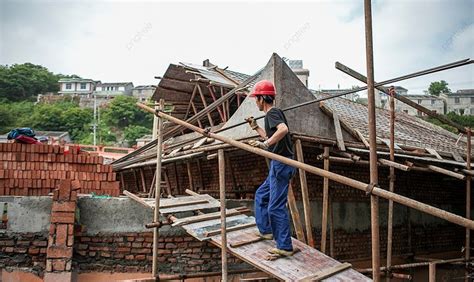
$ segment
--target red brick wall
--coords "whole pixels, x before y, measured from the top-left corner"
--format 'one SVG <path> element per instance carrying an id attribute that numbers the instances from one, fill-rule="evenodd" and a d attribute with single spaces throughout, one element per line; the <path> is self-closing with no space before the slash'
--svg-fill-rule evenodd
<path id="1" fill-rule="evenodd" d="M 136 272 L 151 272 L 152 262 L 152 252 L 153 232 L 141 233 L 101 234 L 93 236 L 85 236 L 87 235 L 76 236 L 73 261 L 81 271 L 97 271 Z M 190 236 L 186 235 L 174 236 L 160 237 L 158 247 L 160 272 L 167 273 L 192 273 L 197 272 L 220 271 L 220 249 L 206 242 L 201 242 Z M 234 257 L 229 257 L 229 268 L 242 267 L 243 263 Z"/>
<path id="2" fill-rule="evenodd" d="M 62 179 L 78 179 L 81 183 L 81 188 L 80 193 L 84 193 L 107 194 L 113 196 L 117 196 L 120 194 L 119 183 L 116 179 L 116 173 L 112 171 L 111 166 L 103 164 L 103 158 L 84 152 L 78 152 L 72 149 L 66 154 L 63 147 L 54 145 L 19 144 L 17 143 L 0 143 L 0 195 L 37 196 L 42 196 L 47 195 L 54 190 Z"/>
<path id="3" fill-rule="evenodd" d="M 407 172 L 396 170 L 395 192 L 430 205 L 439 206 L 448 204 L 453 207 L 453 212 L 463 215 L 465 202 L 465 182 L 434 173 L 417 172 L 413 171 Z M 229 167 L 226 171 L 226 177 L 227 191 L 234 191 L 238 190 L 255 191 L 267 176 L 267 168 L 264 158 L 259 156 L 240 151 L 227 152 L 236 182 L 234 187 Z M 446 222 L 436 225 L 431 225 L 418 228 L 413 224 L 411 238 L 413 252 L 459 250 L 463 244 L 463 229 Z M 349 233 L 343 230 L 335 230 L 336 257 L 343 259 L 362 257 L 370 257 L 370 230 L 359 230 Z M 330 181 L 331 195 L 334 202 L 345 203 L 369 203 L 369 198 L 363 192 L 332 181 Z M 183 194 L 184 190 L 189 188 L 189 180 L 185 161 L 167 165 L 166 166 L 172 189 L 174 194 Z M 201 158 L 202 182 L 206 190 L 215 190 L 210 195 L 218 197 L 218 182 L 217 159 L 207 160 Z M 368 183 L 369 179 L 369 166 L 352 165 L 331 163 L 330 171 Z M 307 172 L 310 199 L 316 201 L 322 201 L 323 178 Z M 399 230 L 399 234 L 394 234 L 394 253 L 399 254 L 408 252 L 407 248 L 408 236 L 407 226 L 396 226 Z M 322 153 L 321 149 L 305 147 L 305 162 L 320 168 L 324 167 L 322 161 L 318 161 L 316 157 Z M 379 180 L 381 187 L 388 188 L 388 168 L 379 168 Z M 191 163 L 194 187 L 200 187 L 200 179 L 198 173 L 197 163 L 194 159 Z M 295 193 L 297 200 L 301 200 L 301 191 L 299 185 L 299 178 L 297 174 L 293 179 Z M 227 198 L 253 198 L 253 192 L 248 193 L 227 194 Z M 381 238 L 381 246 L 386 246 L 386 229 L 382 226 L 380 230 Z M 314 229 L 319 245 L 321 229 Z M 151 172 L 148 176 L 150 186 L 153 175 Z M 380 199 L 380 203 L 387 203 L 385 199 Z M 129 183 L 131 190 L 134 183 Z M 438 236 L 429 234 L 440 234 Z M 148 171 L 153 172 L 153 168 Z"/>
<path id="4" fill-rule="evenodd" d="M 26 233 L 20 234 L 4 233 L 0 233 L 0 268 L 9 267 L 28 267 L 41 270 L 45 268 L 47 246 L 48 242 L 46 234 L 38 233 Z"/>

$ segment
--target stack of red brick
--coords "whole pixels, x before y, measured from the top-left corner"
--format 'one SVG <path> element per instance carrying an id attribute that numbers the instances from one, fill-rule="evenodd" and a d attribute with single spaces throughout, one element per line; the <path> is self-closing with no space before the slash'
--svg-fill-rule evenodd
<path id="1" fill-rule="evenodd" d="M 103 158 L 76 149 L 72 149 L 65 152 L 64 147 L 56 145 L 43 145 L 11 143 L 0 143 L 0 195 L 38 196 L 47 195 L 58 185 L 60 180 L 67 179 L 76 179 L 80 181 L 80 189 L 79 193 L 94 193 L 100 195 L 118 196 L 120 192 L 119 182 L 116 179 L 116 173 L 113 172 L 111 166 L 103 164 Z"/>
<path id="2" fill-rule="evenodd" d="M 74 240 L 74 229 L 75 213 L 77 198 L 77 191 L 80 188 L 78 180 L 62 180 L 59 185 L 58 189 L 54 190 L 53 195 L 53 199 L 51 219 L 49 234 L 46 265 L 46 272 L 71 272 Z"/>

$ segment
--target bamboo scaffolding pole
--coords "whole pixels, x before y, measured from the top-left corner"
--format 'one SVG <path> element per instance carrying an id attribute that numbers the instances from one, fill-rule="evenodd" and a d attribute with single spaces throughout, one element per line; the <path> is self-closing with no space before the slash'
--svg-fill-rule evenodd
<path id="1" fill-rule="evenodd" d="M 388 270 L 388 274 L 386 277 L 387 282 L 391 281 L 390 269 L 392 261 L 393 232 L 393 201 L 389 199 L 388 208 L 387 231 L 387 246 L 386 265 Z M 390 153 L 390 161 L 395 162 L 395 103 L 393 95 L 395 89 L 391 89 L 389 100 L 390 116 L 390 125 L 389 123 L 390 131 L 390 147 L 389 145 Z M 390 166 L 389 171 L 389 191 L 394 193 L 395 181 L 395 167 Z M 408 171 L 409 166 L 406 166 Z M 378 160 L 381 162 L 381 159 Z"/>
<path id="2" fill-rule="evenodd" d="M 225 183 L 225 162 L 224 149 L 219 149 L 218 152 L 219 181 L 220 200 L 221 222 L 221 251 L 222 277 L 222 281 L 227 281 L 227 274 L 228 269 L 227 260 L 227 244 L 226 221 L 226 206 Z"/>
<path id="3" fill-rule="evenodd" d="M 187 128 L 204 136 L 216 139 L 239 149 L 281 162 L 299 169 L 300 168 L 308 172 L 322 177 L 326 177 L 331 180 L 351 187 L 363 191 L 371 190 L 372 194 L 389 200 L 391 199 L 395 202 L 400 204 L 420 211 L 448 221 L 455 224 L 472 229 L 474 229 L 474 221 L 465 218 L 443 210 L 394 193 L 381 188 L 369 185 L 366 183 L 328 171 L 278 155 L 220 135 L 208 131 L 169 115 L 161 111 L 155 112 L 154 109 L 137 102 L 137 106 L 148 112 L 156 114 L 163 118 Z"/>
<path id="4" fill-rule="evenodd" d="M 158 222 L 160 216 L 159 212 L 161 191 L 161 163 L 162 151 L 163 129 L 163 121 L 162 117 L 158 116 L 157 146 L 156 158 L 157 158 L 156 166 L 155 189 L 155 201 L 154 218 L 154 222 Z M 159 280 L 158 255 L 159 229 L 160 228 L 153 228 L 153 256 L 152 271 L 152 275 L 158 282 Z M 159 110 L 163 111 L 164 107 L 164 101 L 162 98 L 160 101 Z"/>
<path id="5" fill-rule="evenodd" d="M 439 264 L 446 264 L 459 263 L 466 262 L 464 258 L 457 258 L 453 259 L 442 259 L 433 261 L 423 262 L 410 263 L 390 266 L 392 270 L 395 270 L 409 269 L 411 268 L 424 267 L 428 266 L 432 263 Z M 368 273 L 372 272 L 372 268 L 366 268 L 364 269 L 356 269 L 356 272 L 357 271 L 364 274 L 364 273 Z M 388 267 L 381 267 L 380 270 L 382 271 L 386 271 Z"/>
<path id="6" fill-rule="evenodd" d="M 374 78 L 373 46 L 372 37 L 372 25 L 371 0 L 365 0 L 364 3 L 365 24 L 366 52 L 367 78 L 368 96 L 368 119 L 370 159 L 370 185 L 376 186 L 378 182 L 377 149 L 376 130 L 375 101 Z M 376 282 L 380 281 L 380 255 L 379 220 L 379 200 L 377 195 L 370 193 L 371 221 L 371 232 L 372 254 L 372 266 L 373 270 L 372 275 L 372 279 Z"/>
<path id="7" fill-rule="evenodd" d="M 299 169 L 299 173 L 300 183 L 302 194 L 304 214 L 305 225 L 306 233 L 306 237 L 308 245 L 314 248 L 315 244 L 314 240 L 311 219 L 311 211 L 307 181 L 306 177 L 306 173 L 303 169 Z M 303 148 L 300 140 L 297 139 L 295 143 L 296 152 L 297 160 L 300 162 L 304 163 Z"/>
<path id="8" fill-rule="evenodd" d="M 466 218 L 471 220 L 471 183 L 472 179 L 470 175 L 466 176 Z M 467 128 L 467 139 L 466 162 L 466 168 L 469 172 L 471 169 L 471 139 L 472 135 L 471 128 Z M 466 261 L 470 261 L 470 254 L 471 248 L 470 237 L 470 229 L 466 227 L 465 253 L 465 257 Z M 466 277 L 465 281 L 468 281 L 469 277 L 468 269 L 466 264 Z"/>
<path id="9" fill-rule="evenodd" d="M 186 162 L 187 174 L 188 174 L 189 188 L 190 190 L 194 190 L 193 179 L 192 175 L 191 164 L 190 162 Z"/>
<path id="10" fill-rule="evenodd" d="M 328 215 L 329 195 L 329 179 L 326 177 L 324 177 L 323 182 L 323 190 L 322 217 L 321 250 L 324 253 L 328 253 L 326 252 L 327 236 Z M 324 152 L 323 156 L 324 160 L 324 170 L 329 171 L 329 147 L 324 147 Z"/>
<path id="11" fill-rule="evenodd" d="M 435 172 L 437 172 L 448 176 L 462 180 L 466 180 L 466 176 L 462 174 L 456 173 L 452 171 L 439 167 L 432 165 L 428 165 L 427 168 Z"/>
<path id="12" fill-rule="evenodd" d="M 429 282 L 436 282 L 436 263 L 430 263 L 429 266 Z"/>

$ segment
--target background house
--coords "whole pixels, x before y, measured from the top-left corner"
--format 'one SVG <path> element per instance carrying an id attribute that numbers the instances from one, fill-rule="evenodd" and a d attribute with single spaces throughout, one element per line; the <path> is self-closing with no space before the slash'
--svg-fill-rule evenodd
<path id="1" fill-rule="evenodd" d="M 145 101 L 151 98 L 151 97 L 154 93 L 156 89 L 156 86 L 152 85 L 139 85 L 141 86 L 137 86 L 132 89 L 132 96 L 136 98 L 140 101 Z"/>
<path id="2" fill-rule="evenodd" d="M 95 81 L 91 79 L 73 78 L 63 78 L 58 81 L 59 85 L 59 89 L 58 94 L 84 95 L 91 95 L 95 89 L 96 81 Z"/>
<path id="3" fill-rule="evenodd" d="M 474 89 L 462 89 L 464 90 L 459 90 L 453 93 L 444 93 L 440 94 L 440 97 L 445 100 L 447 109 L 447 113 L 452 112 L 462 115 L 474 115 Z"/>
<path id="4" fill-rule="evenodd" d="M 440 114 L 444 114 L 444 100 L 436 96 L 430 95 L 417 95 L 415 94 L 411 95 L 405 94 L 404 96 L 412 101 Z M 399 112 L 403 112 L 413 116 L 420 116 L 424 115 L 419 111 L 398 100 L 395 100 L 395 110 Z M 384 108 L 389 109 L 389 103 L 386 103 Z"/>

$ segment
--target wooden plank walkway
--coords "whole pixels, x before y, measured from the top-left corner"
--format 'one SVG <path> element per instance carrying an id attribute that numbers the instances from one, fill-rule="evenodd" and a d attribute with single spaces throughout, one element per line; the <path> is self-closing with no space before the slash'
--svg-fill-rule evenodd
<path id="1" fill-rule="evenodd" d="M 257 229 L 254 225 L 255 219 L 244 214 L 234 214 L 226 217 L 228 251 L 233 255 L 276 278 L 283 281 L 373 281 L 372 280 L 358 272 L 346 266 L 334 259 L 311 247 L 293 238 L 293 246 L 300 251 L 291 256 L 270 261 L 266 259 L 269 254 L 267 250 L 275 246 L 275 242 L 271 240 L 259 241 L 237 247 L 229 247 L 235 243 L 256 239 Z M 178 217 L 178 213 L 216 208 L 220 206 L 219 201 L 208 195 L 200 195 L 198 196 L 188 196 L 173 198 L 164 198 L 160 200 L 160 214 L 173 214 Z M 209 236 L 208 232 L 220 231 L 220 219 L 204 219 L 200 221 L 180 225 L 192 236 L 201 241 L 208 240 L 217 247 L 221 247 L 221 239 L 220 232 L 213 236 Z M 149 207 L 154 210 L 154 199 L 140 199 L 135 196 L 127 194 L 131 198 Z M 322 280 L 315 278 L 319 275 L 330 273 L 336 272 Z M 183 218 L 178 218 L 176 222 L 184 221 Z M 240 227 L 245 227 L 237 230 L 228 230 Z M 338 268 L 343 270 L 336 273 Z"/>

